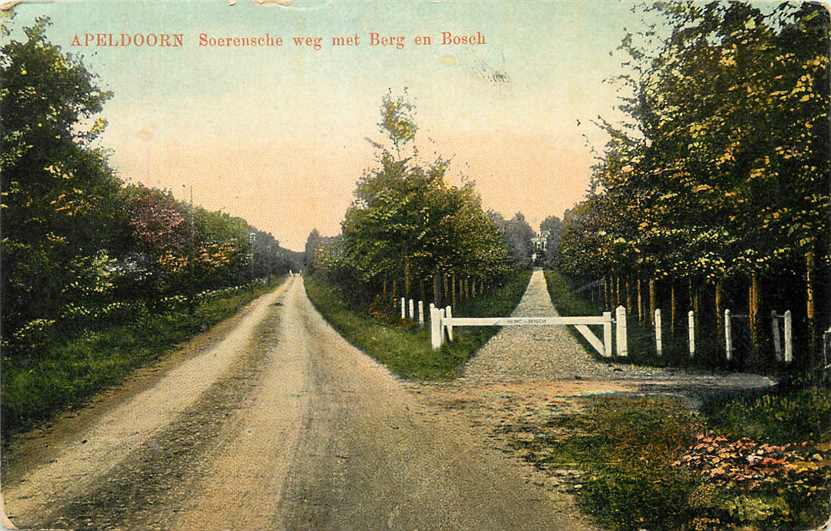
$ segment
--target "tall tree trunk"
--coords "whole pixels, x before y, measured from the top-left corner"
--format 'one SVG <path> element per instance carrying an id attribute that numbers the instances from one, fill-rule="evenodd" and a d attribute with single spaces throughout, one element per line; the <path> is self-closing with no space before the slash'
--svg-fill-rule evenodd
<path id="1" fill-rule="evenodd" d="M 817 358 L 818 340 L 818 336 L 816 328 L 815 311 L 815 288 L 814 284 L 815 268 L 815 255 L 813 250 L 805 252 L 805 284 L 806 316 L 808 331 L 808 359 L 806 360 L 812 369 Z"/>
<path id="2" fill-rule="evenodd" d="M 693 306 L 692 308 L 694 312 L 694 317 L 697 324 L 700 320 L 700 288 L 696 285 L 693 292 Z"/>
<path id="3" fill-rule="evenodd" d="M 714 291 L 714 306 L 716 317 L 717 336 L 719 345 L 725 345 L 725 328 L 723 300 L 723 281 L 720 279 L 716 281 Z"/>
<path id="4" fill-rule="evenodd" d="M 456 308 L 457 302 L 457 275 L 454 270 L 451 277 L 451 305 Z"/>
<path id="5" fill-rule="evenodd" d="M 435 306 L 440 306 L 441 300 L 441 295 L 439 273 L 435 271 L 432 277 L 433 291 L 433 302 Z"/>
<path id="6" fill-rule="evenodd" d="M 688 310 L 694 310 L 695 302 L 695 296 L 694 285 L 692 277 L 688 277 Z"/>
<path id="7" fill-rule="evenodd" d="M 419 285 L 419 300 L 424 304 L 427 299 L 426 297 L 426 293 L 425 282 L 423 278 L 421 278 L 418 283 Z"/>
<path id="8" fill-rule="evenodd" d="M 609 285 L 608 276 L 603 276 L 603 283 L 602 287 L 603 293 L 603 303 L 604 309 L 609 309 L 611 305 L 610 306 L 609 293 Z"/>
<path id="9" fill-rule="evenodd" d="M 676 284 L 673 278 L 670 282 L 670 296 L 671 300 L 670 305 L 670 332 L 674 335 L 676 329 L 677 319 L 677 297 Z"/>
<path id="10" fill-rule="evenodd" d="M 464 282 L 465 295 L 465 299 L 468 300 L 471 298 L 470 282 L 470 277 L 466 276 Z"/>
<path id="11" fill-rule="evenodd" d="M 638 269 L 636 282 L 637 284 L 637 298 L 638 314 L 638 318 L 639 322 L 643 322 L 644 318 L 643 313 L 643 304 L 642 281 L 640 271 Z"/>
<path id="12" fill-rule="evenodd" d="M 631 312 L 633 307 L 632 292 L 630 283 L 631 275 L 627 273 L 625 280 L 625 287 L 626 295 L 625 293 L 626 306 L 627 312 Z"/>
<path id="13" fill-rule="evenodd" d="M 383 279 L 382 298 L 383 296 L 384 305 L 385 305 L 389 304 L 388 291 L 388 280 L 385 276 Z"/>
<path id="14" fill-rule="evenodd" d="M 449 292 L 449 276 L 446 272 L 442 275 L 443 279 L 443 292 L 445 296 L 443 303 L 443 307 L 448 302 L 450 302 L 450 298 L 447 296 Z"/>
<path id="15" fill-rule="evenodd" d="M 393 304 L 397 306 L 399 302 L 398 291 L 398 283 L 397 279 L 393 279 L 392 284 L 392 294 Z"/>
<path id="16" fill-rule="evenodd" d="M 411 299 L 413 291 L 412 288 L 411 267 L 411 264 L 409 256 L 404 257 L 404 292 L 403 294 L 406 299 Z"/>
<path id="17" fill-rule="evenodd" d="M 761 349 L 761 334 L 759 318 L 761 302 L 760 283 L 758 272 L 754 271 L 751 275 L 748 298 L 748 319 L 751 337 L 753 355 L 757 355 Z"/>
<path id="18" fill-rule="evenodd" d="M 620 275 L 613 275 L 614 282 L 615 298 L 615 307 L 619 306 L 621 302 L 620 292 L 621 288 Z"/>
<path id="19" fill-rule="evenodd" d="M 654 318 L 655 312 L 657 308 L 658 303 L 657 298 L 657 291 L 656 280 L 650 277 L 648 286 L 649 292 L 649 317 L 650 323 L 654 325 Z"/>

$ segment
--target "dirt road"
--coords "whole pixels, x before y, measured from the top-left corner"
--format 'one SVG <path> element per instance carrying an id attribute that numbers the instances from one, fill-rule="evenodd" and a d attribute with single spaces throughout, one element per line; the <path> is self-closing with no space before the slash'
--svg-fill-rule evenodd
<path id="1" fill-rule="evenodd" d="M 153 385 L 126 384 L 123 394 L 100 406 L 101 413 L 59 420 L 37 437 L 19 441 L 2 479 L 7 513 L 19 528 L 235 529 L 573 529 L 584 527 L 566 496 L 558 497 L 522 479 L 516 463 L 484 444 L 482 436 L 465 423 L 420 399 L 384 369 L 347 343 L 328 326 L 307 300 L 301 278 L 291 278 L 282 288 L 259 299 L 207 348 L 190 354 L 147 381 Z"/>

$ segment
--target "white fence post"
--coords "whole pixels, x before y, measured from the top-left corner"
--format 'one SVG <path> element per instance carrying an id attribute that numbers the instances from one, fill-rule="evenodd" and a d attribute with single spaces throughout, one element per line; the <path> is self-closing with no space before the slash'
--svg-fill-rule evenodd
<path id="1" fill-rule="evenodd" d="M 441 308 L 437 308 L 436 311 L 437 319 L 439 323 L 439 330 L 440 344 L 443 345 L 447 343 L 446 326 L 444 320 L 445 316 L 445 309 Z"/>
<path id="2" fill-rule="evenodd" d="M 401 318 L 402 320 L 406 319 L 406 302 L 404 297 L 400 298 L 400 304 Z"/>
<path id="3" fill-rule="evenodd" d="M 790 364 L 793 360 L 793 341 L 792 318 L 791 311 L 787 310 L 784 315 L 784 340 L 785 344 L 784 353 L 784 361 Z"/>
<path id="4" fill-rule="evenodd" d="M 626 318 L 626 309 L 622 306 L 618 306 L 616 309 L 616 321 L 617 343 L 617 355 L 625 358 L 628 354 L 627 327 Z"/>
<path id="5" fill-rule="evenodd" d="M 724 309 L 724 326 L 725 346 L 726 358 L 728 361 L 732 359 L 732 353 L 733 349 L 732 340 L 732 332 L 731 313 L 729 309 Z"/>
<path id="6" fill-rule="evenodd" d="M 452 326 L 449 322 L 447 325 L 447 336 L 449 341 L 453 341 L 453 328 Z M 450 305 L 448 305 L 445 309 L 445 315 L 447 319 L 451 319 L 452 317 L 452 309 Z"/>
<path id="7" fill-rule="evenodd" d="M 409 299 L 409 316 L 410 320 L 415 320 L 415 316 L 414 301 L 413 299 Z"/>
<path id="8" fill-rule="evenodd" d="M 695 320 L 694 311 L 690 310 L 688 313 L 689 344 L 689 352 L 690 358 L 694 357 L 695 351 Z"/>
<path id="9" fill-rule="evenodd" d="M 603 312 L 603 326 L 604 334 L 603 338 L 604 344 L 604 355 L 607 357 L 613 357 L 612 332 L 612 316 L 611 312 L 607 312 Z"/>
<path id="10" fill-rule="evenodd" d="M 656 308 L 654 315 L 655 338 L 656 344 L 656 351 L 658 356 L 662 356 L 662 333 L 661 310 Z"/>
<path id="11" fill-rule="evenodd" d="M 431 327 L 431 345 L 434 351 L 441 348 L 443 341 L 443 335 L 441 319 L 441 311 L 431 305 L 430 321 Z"/>
<path id="12" fill-rule="evenodd" d="M 772 310 L 771 313 L 772 335 L 774 345 L 774 349 L 775 357 L 778 362 L 781 362 L 783 358 L 782 355 L 782 344 L 781 340 L 779 324 L 778 319 L 779 319 L 775 310 Z"/>
<path id="13" fill-rule="evenodd" d="M 420 327 L 424 325 L 424 310 L 423 301 L 419 300 L 421 301 L 418 301 L 418 319 L 419 325 Z"/>

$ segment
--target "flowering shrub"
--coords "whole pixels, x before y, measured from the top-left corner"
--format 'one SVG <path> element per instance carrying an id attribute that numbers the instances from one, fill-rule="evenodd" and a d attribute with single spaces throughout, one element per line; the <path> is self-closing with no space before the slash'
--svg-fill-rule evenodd
<path id="1" fill-rule="evenodd" d="M 56 323 L 56 320 L 46 319 L 35 319 L 27 323 L 13 334 L 13 338 L 16 344 L 26 347 L 32 348 L 48 339 Z"/>
<path id="2" fill-rule="evenodd" d="M 693 471 L 703 480 L 690 498 L 690 504 L 698 509 L 722 516 L 722 524 L 749 525 L 764 527 L 794 527 L 807 512 L 817 511 L 818 515 L 827 514 L 829 507 L 831 468 L 831 444 L 814 445 L 804 442 L 799 444 L 777 445 L 762 443 L 746 438 L 731 440 L 722 435 L 698 434 L 695 442 L 673 466 Z"/>

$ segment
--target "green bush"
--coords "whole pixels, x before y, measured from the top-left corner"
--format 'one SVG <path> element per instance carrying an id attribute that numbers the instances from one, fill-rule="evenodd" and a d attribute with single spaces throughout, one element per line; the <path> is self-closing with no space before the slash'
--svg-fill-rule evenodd
<path id="1" fill-rule="evenodd" d="M 192 311 L 186 308 L 172 307 L 161 314 L 138 310 L 127 323 L 93 330 L 85 330 L 70 338 L 55 337 L 31 358 L 3 356 L 2 361 L 2 432 L 4 438 L 51 418 L 60 410 L 81 405 L 101 389 L 118 384 L 135 369 L 148 364 L 162 356 L 177 344 L 202 332 L 205 328 L 233 315 L 243 306 L 260 295 L 274 288 L 280 280 L 253 288 L 230 290 L 224 297 L 207 300 Z"/>
<path id="2" fill-rule="evenodd" d="M 824 388 L 790 389 L 717 397 L 706 402 L 702 413 L 693 412 L 679 400 L 661 397 L 630 397 L 606 396 L 587 399 L 586 406 L 580 414 L 553 416 L 539 425 L 503 426 L 502 433 L 534 431 L 532 438 L 524 434 L 512 441 L 513 447 L 527 451 L 526 459 L 545 469 L 576 466 L 583 470 L 582 487 L 577 492 L 578 505 L 605 527 L 613 529 L 800 529 L 816 527 L 831 515 L 831 445 L 828 440 L 829 390 Z"/>

